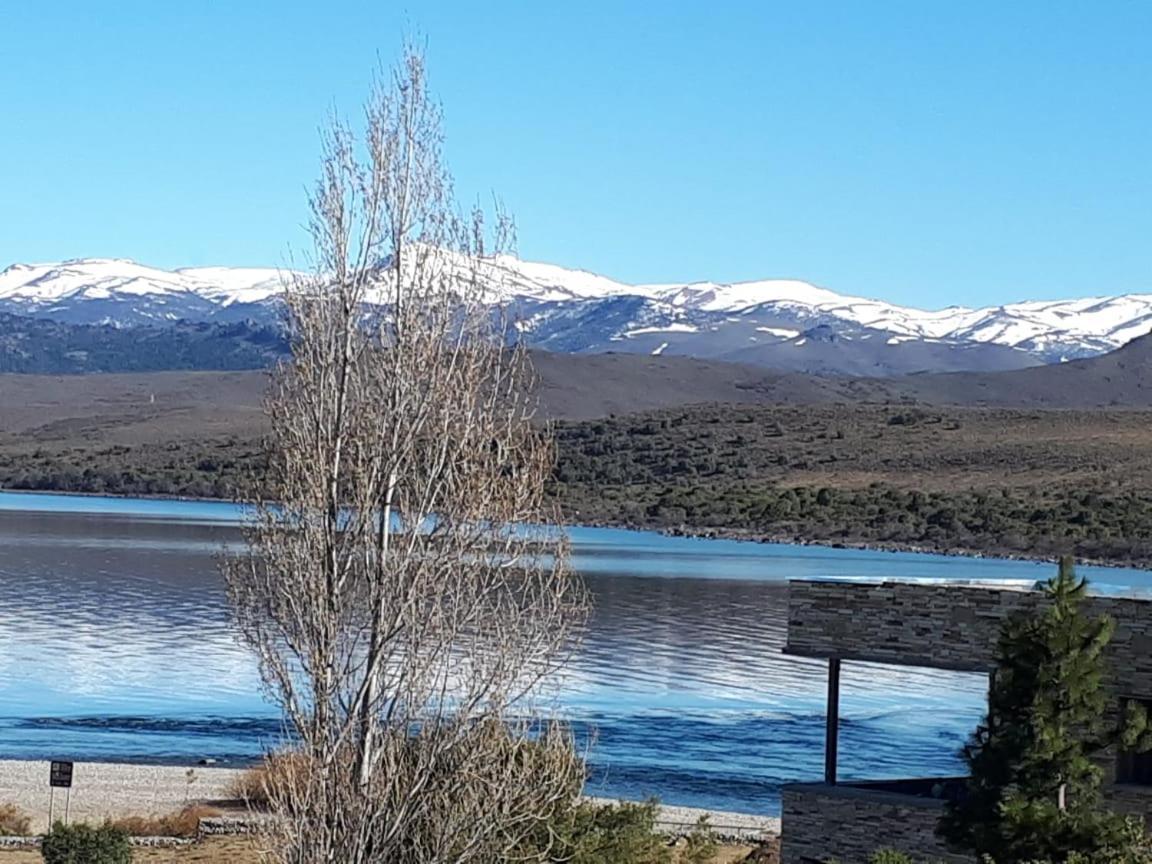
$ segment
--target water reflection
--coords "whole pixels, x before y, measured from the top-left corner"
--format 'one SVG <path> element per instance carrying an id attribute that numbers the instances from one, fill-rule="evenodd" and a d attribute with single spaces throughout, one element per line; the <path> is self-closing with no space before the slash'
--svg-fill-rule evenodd
<path id="1" fill-rule="evenodd" d="M 677 539 L 636 532 L 574 530 L 575 565 L 584 573 L 596 601 L 587 639 L 564 678 L 563 711 L 596 740 L 592 753 L 593 791 L 639 798 L 656 793 L 670 802 L 770 812 L 777 808 L 780 782 L 820 777 L 822 767 L 824 668 L 820 662 L 781 655 L 786 625 L 786 577 L 794 575 L 919 575 L 976 578 L 1035 577 L 1032 565 Z M 215 557 L 223 545 L 239 543 L 235 511 L 182 502 L 116 502 L 116 513 L 101 513 L 100 499 L 66 499 L 66 512 L 52 512 L 55 498 L 0 495 L 0 757 L 59 757 L 161 760 L 242 760 L 258 753 L 278 736 L 279 722 L 261 696 L 253 660 L 234 639 Z M 841 768 L 845 776 L 883 776 L 956 770 L 956 750 L 981 713 L 986 682 L 977 676 L 846 663 L 843 678 Z M 1111 571 L 1113 582 L 1145 576 Z"/>

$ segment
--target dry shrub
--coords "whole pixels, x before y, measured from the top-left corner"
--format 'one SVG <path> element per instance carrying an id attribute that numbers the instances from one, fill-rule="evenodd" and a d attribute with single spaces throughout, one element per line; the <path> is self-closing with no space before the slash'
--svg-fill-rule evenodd
<path id="1" fill-rule="evenodd" d="M 780 864 L 780 838 L 776 836 L 763 841 L 751 851 L 744 860 L 745 864 Z"/>
<path id="2" fill-rule="evenodd" d="M 409 864 L 514 861 L 524 864 L 548 862 L 547 849 L 528 842 L 529 835 L 547 835 L 547 822 L 573 805 L 583 784 L 585 766 L 573 749 L 570 732 L 560 724 L 511 725 L 495 718 L 462 725 L 425 727 L 408 735 L 398 731 L 380 740 L 382 763 L 389 767 L 371 776 L 367 790 L 355 783 L 355 755 L 350 749 L 328 768 L 300 753 L 280 754 L 260 776 L 259 769 L 241 777 L 243 782 L 267 793 L 266 810 L 282 818 L 260 822 L 263 839 L 279 860 L 293 863 L 323 860 L 312 854 L 290 854 L 328 833 L 343 845 L 349 833 L 367 849 L 361 861 Z"/>
<path id="3" fill-rule="evenodd" d="M 220 810 L 202 805 L 189 805 L 178 811 L 158 816 L 131 816 L 109 821 L 111 826 L 133 836 L 196 837 L 199 831 L 200 819 L 222 815 Z"/>
<path id="4" fill-rule="evenodd" d="M 0 836 L 28 836 L 30 832 L 30 818 L 23 810 L 16 805 L 9 803 L 0 804 Z"/>
<path id="5" fill-rule="evenodd" d="M 232 779 L 228 784 L 226 794 L 228 798 L 243 802 L 252 807 L 262 808 L 267 805 L 266 778 L 268 770 L 266 764 L 260 764 L 246 769 Z"/>
<path id="6" fill-rule="evenodd" d="M 302 782 L 306 775 L 307 767 L 306 757 L 302 753 L 284 751 L 267 754 L 261 763 L 251 767 L 236 776 L 229 784 L 227 793 L 230 798 L 241 801 L 255 809 L 265 809 L 277 791 L 287 790 Z"/>

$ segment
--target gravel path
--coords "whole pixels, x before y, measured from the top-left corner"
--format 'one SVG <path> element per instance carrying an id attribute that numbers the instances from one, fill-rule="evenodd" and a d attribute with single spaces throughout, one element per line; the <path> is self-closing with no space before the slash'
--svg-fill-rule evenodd
<path id="1" fill-rule="evenodd" d="M 236 769 L 209 767 L 154 766 L 117 763 L 90 763 L 76 762 L 69 811 L 71 820 L 100 821 L 107 817 L 163 815 L 180 809 L 189 803 L 226 800 L 230 784 L 240 771 Z M 0 803 L 15 803 L 31 816 L 35 833 L 44 830 L 48 824 L 49 801 L 49 762 L 0 760 Z M 723 838 L 756 838 L 780 833 L 779 818 L 672 806 L 661 806 L 657 827 L 675 833 L 690 831 L 701 815 L 709 815 L 711 827 Z M 54 796 L 54 818 L 63 818 L 67 790 L 57 789 Z"/>

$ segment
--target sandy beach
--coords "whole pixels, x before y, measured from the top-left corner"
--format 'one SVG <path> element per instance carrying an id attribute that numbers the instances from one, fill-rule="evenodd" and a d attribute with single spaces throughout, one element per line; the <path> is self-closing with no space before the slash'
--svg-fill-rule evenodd
<path id="1" fill-rule="evenodd" d="M 167 766 L 76 762 L 69 802 L 66 789 L 56 789 L 52 802 L 53 818 L 63 818 L 67 801 L 70 820 L 96 822 L 108 818 L 163 815 L 179 810 L 188 804 L 204 802 L 226 804 L 231 783 L 241 771 L 237 769 L 199 766 Z M 0 803 L 15 803 L 31 817 L 33 832 L 43 831 L 47 827 L 50 807 L 49 766 L 47 761 L 0 760 Z M 757 838 L 779 833 L 779 819 L 775 817 L 713 811 L 677 806 L 661 806 L 657 827 L 672 834 L 688 830 L 705 814 L 718 835 L 727 838 Z"/>
<path id="2" fill-rule="evenodd" d="M 132 815 L 163 815 L 200 801 L 216 801 L 227 798 L 229 785 L 239 770 L 197 766 L 193 767 L 76 762 L 69 802 L 67 789 L 56 789 L 51 797 L 54 818 L 63 818 L 67 801 L 70 820 L 92 822 Z M 49 761 L 0 760 L 0 802 L 16 804 L 32 818 L 32 831 L 42 831 L 47 827 L 50 802 Z"/>

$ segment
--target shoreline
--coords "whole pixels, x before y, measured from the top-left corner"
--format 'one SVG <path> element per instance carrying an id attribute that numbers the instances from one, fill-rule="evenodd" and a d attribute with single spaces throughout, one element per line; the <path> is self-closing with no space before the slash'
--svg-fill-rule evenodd
<path id="1" fill-rule="evenodd" d="M 604 521 L 575 521 L 567 524 L 571 527 L 618 529 L 659 534 L 663 536 L 707 540 L 724 540 L 757 544 L 802 547 L 812 547 L 893 553 L 904 553 L 976 560 L 1004 560 L 1040 564 L 1055 564 L 1059 559 L 1055 556 L 1031 555 L 1010 550 L 985 549 L 981 550 L 952 547 L 943 549 L 898 542 L 853 540 L 823 541 L 812 541 L 788 535 L 779 535 L 727 528 L 679 526 L 667 527 L 648 527 L 632 523 Z M 1118 560 L 1089 557 L 1076 557 L 1076 564 L 1103 568 L 1152 570 L 1152 562 L 1141 559 Z"/>
<path id="2" fill-rule="evenodd" d="M 766 534 L 749 534 L 735 529 L 685 528 L 664 529 L 638 529 L 656 531 L 667 536 L 679 536 L 703 539 L 717 539 L 740 540 L 756 543 L 804 547 L 811 546 L 833 549 L 851 549 L 865 551 L 927 555 L 978 560 L 1004 560 L 1040 564 L 1056 564 L 1059 560 L 1057 556 L 1032 555 L 1017 551 L 991 549 L 979 550 L 956 547 L 941 549 L 907 543 L 883 541 L 859 541 L 847 540 L 831 542 L 809 541 Z M 1141 559 L 1118 560 L 1087 557 L 1076 557 L 1076 563 L 1088 566 L 1119 569 L 1152 569 L 1152 563 Z"/>
<path id="3" fill-rule="evenodd" d="M 598 520 L 576 520 L 567 523 L 562 527 L 615 529 L 702 540 L 723 540 L 756 544 L 914 554 L 978 560 L 1003 560 L 1042 564 L 1055 564 L 1057 556 L 1036 555 L 1005 549 L 967 549 L 963 547 L 936 548 L 900 542 L 853 540 L 811 541 L 789 535 L 782 535 L 727 528 L 680 526 L 647 526 L 633 523 Z M 81 498 L 101 498 L 119 500 L 165 501 L 189 503 L 203 502 L 239 506 L 252 506 L 254 502 L 204 496 L 149 494 L 116 494 L 96 492 L 30 489 L 14 489 L 0 486 L 0 493 L 16 495 L 38 495 Z M 1141 559 L 1116 559 L 1078 556 L 1075 563 L 1102 568 L 1152 570 L 1152 561 Z"/>
<path id="4" fill-rule="evenodd" d="M 161 816 L 194 804 L 202 804 L 231 812 L 231 818 L 244 818 L 244 805 L 229 794 L 231 785 L 245 769 L 202 765 L 151 765 L 117 762 L 77 762 L 68 806 L 71 821 L 94 821 L 131 816 Z M 67 790 L 58 789 L 50 796 L 48 760 L 0 760 L 0 804 L 13 803 L 30 815 L 34 834 L 46 830 L 50 805 L 55 819 L 63 817 Z M 690 831 L 701 816 L 709 816 L 711 826 L 720 838 L 764 838 L 780 834 L 780 817 L 660 804 L 656 827 L 673 834 Z M 614 803 L 616 799 L 589 797 L 594 803 Z"/>
<path id="5" fill-rule="evenodd" d="M 208 496 L 200 496 L 148 493 L 119 494 L 106 492 L 93 492 L 50 489 L 12 488 L 0 485 L 0 493 L 16 495 L 34 495 L 79 498 L 103 498 L 120 500 L 170 501 L 192 503 L 199 502 L 223 504 L 239 506 L 253 506 L 254 502 Z"/>

